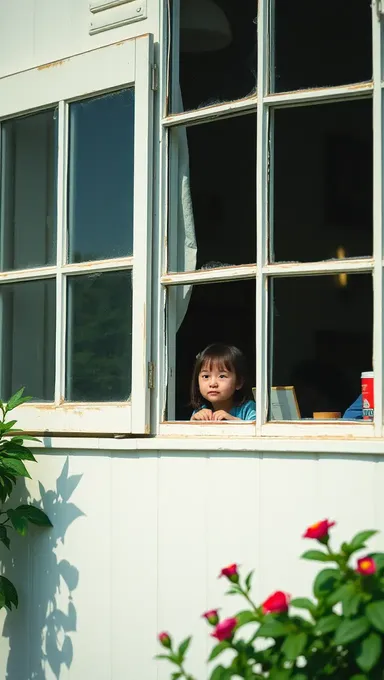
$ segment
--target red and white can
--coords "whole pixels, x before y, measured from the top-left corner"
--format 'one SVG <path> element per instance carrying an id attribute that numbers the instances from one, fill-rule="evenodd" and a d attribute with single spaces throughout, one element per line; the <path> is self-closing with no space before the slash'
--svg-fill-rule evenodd
<path id="1" fill-rule="evenodd" d="M 374 384 L 373 371 L 366 372 L 362 372 L 361 375 L 362 404 L 363 412 L 363 420 L 373 420 L 374 412 Z"/>

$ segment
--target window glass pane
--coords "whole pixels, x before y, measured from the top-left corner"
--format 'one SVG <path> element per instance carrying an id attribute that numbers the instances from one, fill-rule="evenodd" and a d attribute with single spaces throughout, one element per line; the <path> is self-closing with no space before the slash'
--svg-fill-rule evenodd
<path id="1" fill-rule="evenodd" d="M 25 394 L 38 401 L 54 401 L 55 359 L 55 280 L 40 280 L 0 286 L 0 314 L 1 346 L 0 377 L 1 399 L 6 400 L 21 387 L 25 386 Z"/>
<path id="2" fill-rule="evenodd" d="M 68 204 L 69 258 L 70 262 L 105 259 L 132 255 L 133 241 L 133 193 L 134 159 L 134 92 L 133 88 L 72 104 L 70 110 L 69 145 L 69 189 Z"/>
<path id="3" fill-rule="evenodd" d="M 278 261 L 313 261 L 332 258 L 368 256 L 372 255 L 373 183 L 372 175 L 373 161 L 372 108 L 371 98 L 358 101 L 281 109 L 274 111 L 273 218 L 274 227 L 271 259 Z"/>
<path id="4" fill-rule="evenodd" d="M 42 266 L 54 263 L 56 258 L 56 193 L 57 171 L 57 110 L 52 110 L 3 122 L 1 130 L 0 221 L 0 261 L 2 270 L 11 270 Z"/>
<path id="5" fill-rule="evenodd" d="M 241 0 L 241 11 L 237 0 L 175 0 L 175 4 L 180 1 L 180 32 L 175 38 L 174 48 L 179 43 L 179 55 L 171 78 L 172 94 L 171 109 L 175 112 L 199 108 L 218 103 L 243 98 L 256 92 L 257 60 L 257 0 Z"/>
<path id="6" fill-rule="evenodd" d="M 334 86 L 369 80 L 372 78 L 372 47 L 371 4 L 368 0 L 356 0 L 346 3 L 341 0 L 326 0 L 310 3 L 306 0 L 274 0 L 275 53 L 274 58 L 274 89 L 278 92 L 309 88 Z"/>
<path id="7" fill-rule="evenodd" d="M 68 281 L 67 367 L 66 398 L 71 401 L 122 401 L 128 399 L 131 393 L 132 320 L 132 284 L 130 271 L 122 271 L 71 277 Z"/>
<path id="8" fill-rule="evenodd" d="M 254 263 L 256 259 L 256 204 L 255 200 L 256 174 L 256 118 L 255 113 L 211 123 L 171 131 L 170 204 L 170 254 L 168 267 L 170 271 L 181 271 L 230 265 Z"/>
<path id="9" fill-rule="evenodd" d="M 275 278 L 270 284 L 271 314 L 271 380 L 272 386 L 294 386 L 302 418 L 313 418 L 313 413 L 335 412 L 343 415 L 348 407 L 354 403 L 361 393 L 360 381 L 362 372 L 372 370 L 373 310 L 372 276 L 368 274 L 340 274 L 323 276 Z M 351 417 L 362 416 L 361 402 L 360 407 Z"/>
<path id="10" fill-rule="evenodd" d="M 172 348 L 169 355 L 168 402 L 168 420 L 190 420 L 193 411 L 190 394 L 193 369 L 197 354 L 211 343 L 223 343 L 236 346 L 244 354 L 248 368 L 246 378 L 247 385 L 252 389 L 255 382 L 255 294 L 256 288 L 255 279 L 215 284 L 197 285 L 190 288 L 178 287 L 169 291 L 170 314 L 173 327 L 169 327 L 169 346 L 175 348 L 172 355 Z M 186 300 L 186 304 L 182 305 L 182 300 Z"/>

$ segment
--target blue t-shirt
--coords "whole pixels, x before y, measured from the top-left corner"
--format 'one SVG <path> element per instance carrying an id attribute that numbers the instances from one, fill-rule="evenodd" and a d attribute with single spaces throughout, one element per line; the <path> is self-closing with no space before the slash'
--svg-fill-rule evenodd
<path id="1" fill-rule="evenodd" d="M 358 420 L 363 420 L 363 408 L 362 395 L 360 394 L 353 404 L 346 410 L 343 416 L 343 419 Z"/>
<path id="2" fill-rule="evenodd" d="M 238 406 L 233 406 L 229 413 L 233 416 L 242 420 L 247 421 L 252 421 L 256 419 L 256 403 L 252 400 L 250 400 Z M 200 409 L 196 409 L 193 414 L 200 410 L 204 408 L 208 408 L 205 404 Z"/>

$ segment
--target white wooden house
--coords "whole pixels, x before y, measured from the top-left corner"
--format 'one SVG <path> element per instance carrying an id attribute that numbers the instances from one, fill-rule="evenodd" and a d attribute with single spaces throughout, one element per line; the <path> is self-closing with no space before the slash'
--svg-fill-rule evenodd
<path id="1" fill-rule="evenodd" d="M 20 488 L 20 498 L 42 504 L 54 524 L 53 530 L 14 539 L 12 559 L 1 552 L 2 565 L 19 589 L 19 610 L 3 617 L 0 677 L 9 680 L 155 680 L 169 677 L 169 668 L 152 660 L 158 649 L 156 634 L 164 628 L 180 639 L 193 631 L 195 638 L 190 657 L 191 672 L 203 680 L 210 641 L 200 613 L 213 606 L 228 608 L 218 570 L 230 561 L 255 569 L 255 596 L 260 599 L 277 589 L 308 595 L 314 568 L 298 560 L 305 526 L 325 517 L 336 520 L 335 541 L 366 527 L 384 529 L 383 332 L 383 107 L 384 39 L 381 0 L 327 1 L 240 0 L 0 0 L 0 393 L 3 400 L 23 384 L 35 400 L 17 410 L 20 426 L 41 436 L 31 482 Z M 195 358 L 205 345 L 216 340 L 236 344 L 246 353 L 257 406 L 256 422 L 191 423 L 188 390 Z M 344 412 L 359 394 L 361 371 L 371 371 L 373 351 L 375 420 L 313 419 L 313 412 Z M 272 386 L 294 386 L 300 412 L 290 420 L 277 420 L 270 407 Z"/>

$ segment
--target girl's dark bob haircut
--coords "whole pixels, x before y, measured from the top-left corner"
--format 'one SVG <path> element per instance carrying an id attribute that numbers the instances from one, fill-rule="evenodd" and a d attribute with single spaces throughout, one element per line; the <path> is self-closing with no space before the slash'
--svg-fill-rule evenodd
<path id="1" fill-rule="evenodd" d="M 211 368 L 212 364 L 217 363 L 220 369 L 227 370 L 235 373 L 238 382 L 242 382 L 242 386 L 233 394 L 234 405 L 239 406 L 249 400 L 253 400 L 245 356 L 237 347 L 220 343 L 209 344 L 196 358 L 191 385 L 191 405 L 194 409 L 198 409 L 204 406 L 210 407 L 210 402 L 203 398 L 199 389 L 199 374 L 204 367 Z"/>

